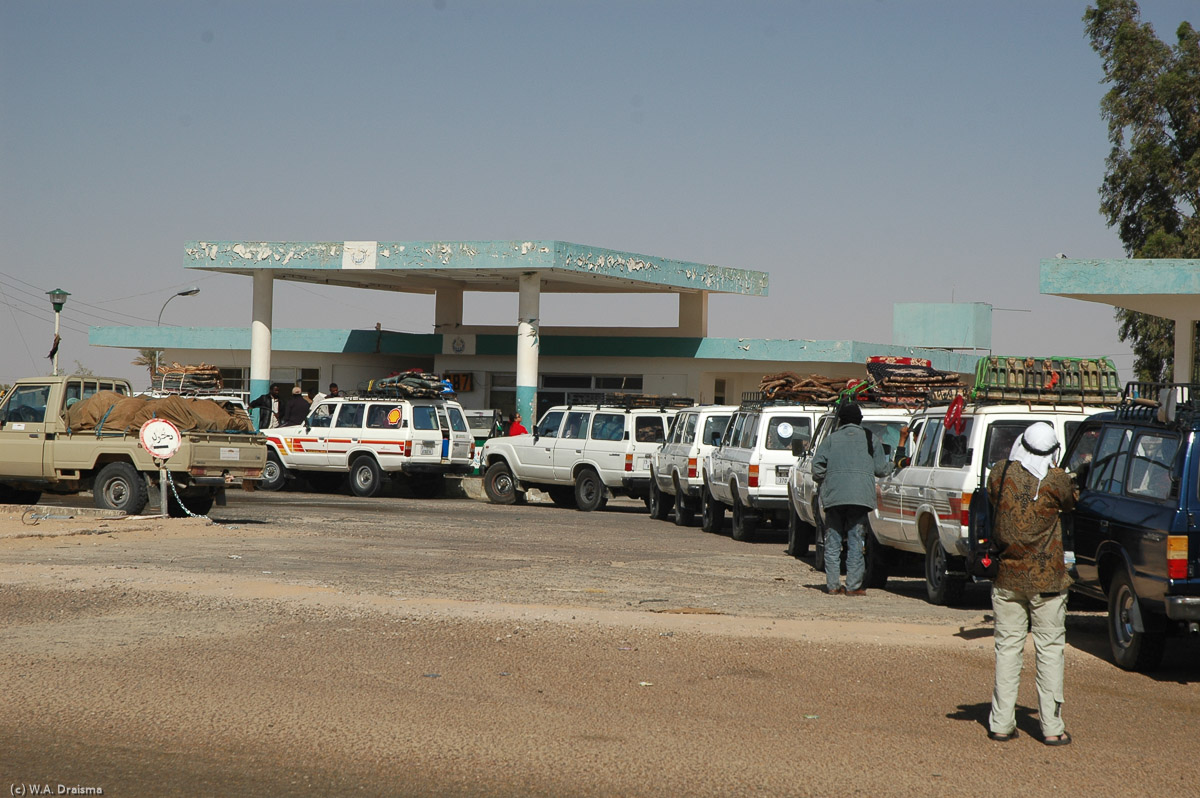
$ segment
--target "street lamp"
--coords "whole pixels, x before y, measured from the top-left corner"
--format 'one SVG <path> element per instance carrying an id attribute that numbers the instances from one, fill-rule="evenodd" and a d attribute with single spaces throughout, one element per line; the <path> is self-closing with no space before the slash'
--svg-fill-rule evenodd
<path id="1" fill-rule="evenodd" d="M 58 353 L 60 338 L 60 314 L 70 293 L 62 289 L 56 289 L 46 292 L 49 295 L 55 315 L 55 327 L 53 349 L 53 376 L 58 376 Z"/>
<path id="2" fill-rule="evenodd" d="M 156 326 L 161 326 L 161 319 L 167 305 L 170 301 L 176 297 L 183 296 L 193 296 L 201 292 L 199 287 L 194 286 L 171 295 L 163 304 L 158 315 Z M 159 367 L 159 355 L 160 349 L 155 348 L 154 369 L 156 375 Z"/>

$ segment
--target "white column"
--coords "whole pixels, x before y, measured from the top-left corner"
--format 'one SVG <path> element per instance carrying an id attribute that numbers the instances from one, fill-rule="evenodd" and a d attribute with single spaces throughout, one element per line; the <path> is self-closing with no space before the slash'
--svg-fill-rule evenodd
<path id="1" fill-rule="evenodd" d="M 1195 320 L 1188 318 L 1177 318 L 1173 321 L 1175 325 L 1174 346 L 1174 360 L 1173 381 L 1177 383 L 1190 383 L 1192 379 L 1192 374 Z"/>
<path id="2" fill-rule="evenodd" d="M 536 396 L 538 376 L 540 295 L 540 274 L 535 272 L 521 274 L 519 281 L 519 297 L 517 343 L 516 349 L 517 359 L 517 410 L 526 422 L 525 426 L 530 429 L 536 421 Z"/>
<path id="3" fill-rule="evenodd" d="M 250 366 L 250 394 L 252 400 L 268 392 L 270 384 L 272 336 L 273 290 L 273 278 L 270 270 L 260 269 L 253 273 L 253 283 Z"/>

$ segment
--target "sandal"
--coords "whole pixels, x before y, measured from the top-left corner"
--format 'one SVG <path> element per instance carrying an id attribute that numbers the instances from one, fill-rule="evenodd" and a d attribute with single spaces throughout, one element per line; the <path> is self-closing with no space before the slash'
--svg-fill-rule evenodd
<path id="1" fill-rule="evenodd" d="M 1009 733 L 1005 734 L 989 731 L 988 734 L 988 739 L 999 742 L 1007 742 L 1013 740 L 1018 736 L 1018 732 L 1015 730 Z"/>
<path id="2" fill-rule="evenodd" d="M 1068 732 L 1065 731 L 1061 734 L 1054 738 L 1047 738 L 1043 739 L 1043 744 L 1049 746 L 1063 746 L 1071 744 L 1072 739 Z"/>

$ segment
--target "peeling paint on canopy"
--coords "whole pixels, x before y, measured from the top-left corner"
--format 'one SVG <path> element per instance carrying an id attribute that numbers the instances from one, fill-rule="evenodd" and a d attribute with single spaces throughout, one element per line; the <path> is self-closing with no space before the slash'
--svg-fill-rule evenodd
<path id="1" fill-rule="evenodd" d="M 543 272 L 544 292 L 646 292 L 685 293 L 698 291 L 766 296 L 770 285 L 767 273 L 701 264 L 556 241 L 461 242 L 220 242 L 196 241 L 185 244 L 185 267 L 246 275 L 266 268 L 279 279 L 426 293 L 451 283 L 470 291 L 516 291 L 519 275 L 532 271 Z"/>

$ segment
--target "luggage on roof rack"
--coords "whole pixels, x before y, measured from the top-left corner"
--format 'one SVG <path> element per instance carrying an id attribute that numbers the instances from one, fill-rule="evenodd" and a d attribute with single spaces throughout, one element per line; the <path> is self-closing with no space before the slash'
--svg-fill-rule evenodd
<path id="1" fill-rule="evenodd" d="M 976 400 L 1076 402 L 1088 401 L 1101 404 L 1114 404 L 1122 399 L 1122 390 L 1115 366 L 1109 358 L 1037 357 L 1019 357 L 991 356 L 979 360 L 976 367 L 976 376 L 973 396 Z"/>
<path id="2" fill-rule="evenodd" d="M 653 395 L 647 394 L 611 393 L 604 396 L 602 403 L 606 405 L 622 407 L 627 409 L 642 408 L 654 408 L 658 409 L 690 407 L 695 405 L 694 399 L 686 397 Z"/>
<path id="3" fill-rule="evenodd" d="M 744 410 L 756 410 L 764 407 L 783 406 L 795 406 L 821 404 L 831 404 L 837 396 L 824 400 L 820 400 L 812 398 L 796 397 L 775 395 L 773 398 L 762 391 L 743 392 L 740 407 Z"/>
<path id="4" fill-rule="evenodd" d="M 867 359 L 866 366 L 872 382 L 868 398 L 881 404 L 903 406 L 918 406 L 931 403 L 946 402 L 967 391 L 968 386 L 962 382 L 957 373 L 943 371 L 933 368 L 929 360 L 917 358 L 882 356 L 874 356 Z"/>
<path id="5" fill-rule="evenodd" d="M 792 372 L 782 372 L 775 374 L 763 375 L 758 392 L 746 392 L 742 399 L 753 394 L 761 395 L 765 401 L 782 401 L 803 404 L 830 404 L 844 397 L 848 391 L 859 391 L 866 382 L 857 378 L 832 378 L 814 374 L 802 376 Z"/>

